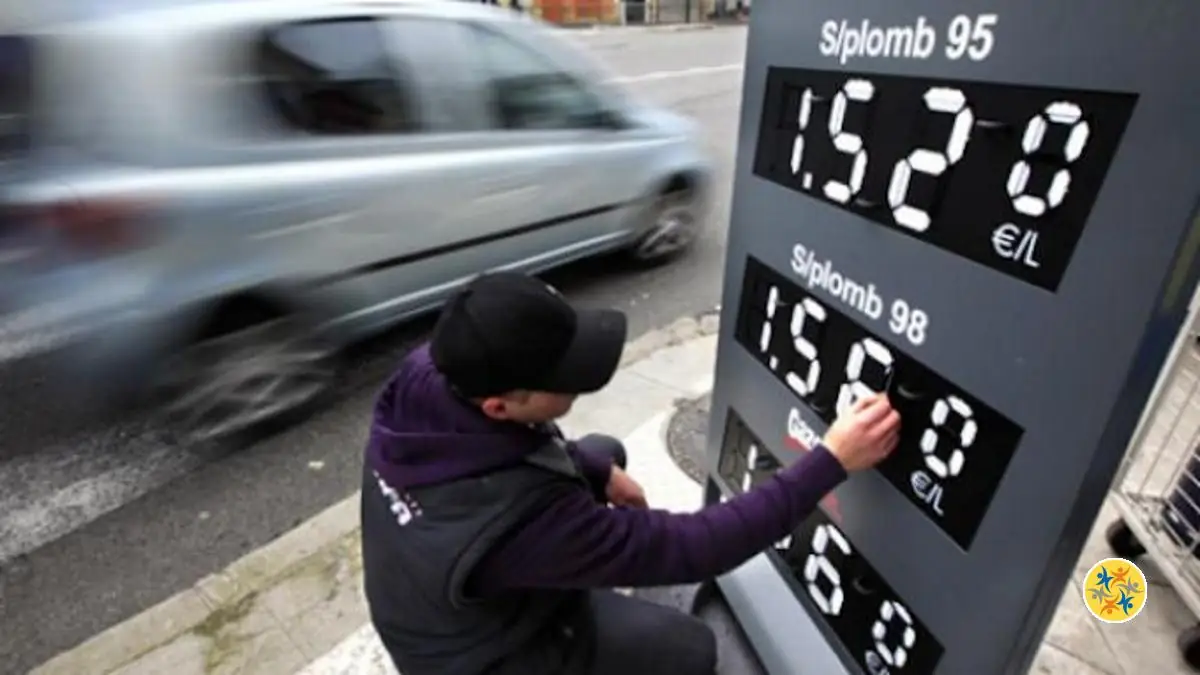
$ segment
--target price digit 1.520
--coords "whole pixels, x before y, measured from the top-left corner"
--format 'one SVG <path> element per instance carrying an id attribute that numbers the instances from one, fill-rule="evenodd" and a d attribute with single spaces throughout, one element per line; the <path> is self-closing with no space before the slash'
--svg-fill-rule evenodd
<path id="1" fill-rule="evenodd" d="M 851 156 L 851 168 L 846 182 L 830 179 L 824 186 L 824 193 L 827 198 L 846 205 L 862 188 L 868 162 L 868 154 L 865 148 L 862 135 L 850 132 L 845 129 L 846 114 L 851 102 L 869 104 L 875 93 L 874 85 L 870 81 L 863 79 L 852 79 L 847 81 L 840 91 L 834 97 L 829 119 L 828 127 L 833 145 L 841 153 Z"/>
<path id="2" fill-rule="evenodd" d="M 944 150 L 917 148 L 895 165 L 888 189 L 888 201 L 897 225 L 922 233 L 930 227 L 933 219 L 928 211 L 908 203 L 909 190 L 914 172 L 938 178 L 962 158 L 968 143 L 974 122 L 974 115 L 962 91 L 954 88 L 933 87 L 926 92 L 923 98 L 927 110 L 934 113 L 954 115 L 954 121 Z"/>
<path id="3" fill-rule="evenodd" d="M 799 107 L 797 114 L 797 132 L 794 139 L 790 161 L 790 167 L 793 175 L 798 174 L 803 164 L 805 145 L 804 135 L 811 118 L 813 105 L 815 98 L 811 88 L 806 88 L 801 95 Z"/>

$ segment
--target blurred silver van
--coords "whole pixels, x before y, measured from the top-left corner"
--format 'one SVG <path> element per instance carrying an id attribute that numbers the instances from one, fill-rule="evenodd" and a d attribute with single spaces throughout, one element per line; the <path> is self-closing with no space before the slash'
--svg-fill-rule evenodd
<path id="1" fill-rule="evenodd" d="M 25 30 L 0 34 L 0 315 L 0 342 L 43 331 L 66 337 L 62 363 L 71 386 L 120 401 L 130 394 L 147 397 L 169 415 L 173 429 L 193 440 L 228 438 L 305 407 L 331 386 L 341 348 L 391 324 L 431 309 L 480 271 L 503 268 L 537 272 L 591 255 L 617 253 L 646 264 L 669 260 L 688 248 L 703 217 L 711 171 L 689 120 L 638 102 L 613 84 L 611 74 L 557 30 L 509 10 L 448 0 L 112 0 Z"/>

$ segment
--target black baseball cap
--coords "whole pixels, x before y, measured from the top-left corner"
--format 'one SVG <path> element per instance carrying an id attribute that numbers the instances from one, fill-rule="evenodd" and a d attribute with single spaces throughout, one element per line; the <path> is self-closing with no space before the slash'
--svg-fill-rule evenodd
<path id="1" fill-rule="evenodd" d="M 571 306 L 552 286 L 532 276 L 511 271 L 481 274 L 452 299 L 443 310 L 434 329 L 429 350 L 436 368 L 463 397 L 493 396 L 520 389 L 568 394 L 580 394 L 598 391 L 610 381 L 618 367 L 627 333 L 626 315 L 617 310 L 580 310 Z"/>

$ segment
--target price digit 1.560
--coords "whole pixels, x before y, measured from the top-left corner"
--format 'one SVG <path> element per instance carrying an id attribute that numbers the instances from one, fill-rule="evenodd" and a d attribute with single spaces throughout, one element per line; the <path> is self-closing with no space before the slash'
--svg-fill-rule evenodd
<path id="1" fill-rule="evenodd" d="M 821 365 L 817 345 L 820 341 L 821 330 L 827 317 L 825 309 L 818 303 L 810 298 L 806 298 L 794 306 L 790 327 L 795 352 L 800 356 L 805 365 L 801 367 L 803 374 L 791 371 L 785 373 L 785 381 L 801 397 L 807 396 L 815 391 L 821 375 Z"/>
<path id="2" fill-rule="evenodd" d="M 845 382 L 841 386 L 836 404 L 836 412 L 840 415 L 861 399 L 879 393 L 884 389 L 891 374 L 894 359 L 890 351 L 883 344 L 872 338 L 863 338 L 852 345 L 845 366 Z M 872 367 L 867 371 L 868 360 Z"/>
<path id="3" fill-rule="evenodd" d="M 768 293 L 767 304 L 765 311 L 765 317 L 760 331 L 759 342 L 760 351 L 765 355 L 769 354 L 772 340 L 772 325 L 779 306 L 779 291 L 777 286 L 771 286 Z M 769 367 L 773 370 L 778 366 L 778 358 L 773 355 L 769 355 Z"/>
<path id="4" fill-rule="evenodd" d="M 922 433 L 920 444 L 926 467 L 939 478 L 944 480 L 960 474 L 965 464 L 966 452 L 973 444 L 977 436 L 978 426 L 973 417 L 973 411 L 969 404 L 957 396 L 950 395 L 935 402 L 931 410 L 929 424 Z M 957 418 L 955 425 L 951 423 L 951 416 Z M 957 434 L 953 433 L 957 426 Z"/>

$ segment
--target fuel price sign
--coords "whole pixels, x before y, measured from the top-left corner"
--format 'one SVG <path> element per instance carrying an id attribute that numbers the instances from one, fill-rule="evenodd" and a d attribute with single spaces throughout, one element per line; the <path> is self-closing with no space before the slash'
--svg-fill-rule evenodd
<path id="1" fill-rule="evenodd" d="M 817 0 L 804 3 L 768 3 L 756 9 L 750 28 L 709 451 L 713 459 L 707 498 L 717 500 L 749 489 L 816 443 L 837 415 L 863 396 L 884 392 L 902 417 L 902 434 L 896 453 L 874 470 L 855 474 L 786 540 L 719 582 L 769 672 L 937 675 L 1023 672 L 1030 663 L 1171 344 L 1158 337 L 1180 329 L 1200 270 L 1200 120 L 1191 113 L 1200 102 L 1200 80 L 1177 76 L 1180 64 L 1200 62 L 1200 50 L 1186 28 L 1200 19 L 1200 6 L 1175 0 L 1148 5 L 1130 0 L 1098 0 L 1086 9 L 1029 0 L 994 5 L 945 1 Z"/>
<path id="2" fill-rule="evenodd" d="M 769 71 L 755 158 L 755 175 L 836 206 L 1032 284 L 1054 291 L 1058 286 L 1085 225 L 1137 97 L 1133 94 L 832 71 L 771 67 Z"/>
<path id="3" fill-rule="evenodd" d="M 917 672 L 932 672 L 943 651 L 943 647 L 915 613 L 888 585 L 866 559 L 859 554 L 836 523 L 824 512 L 818 511 L 792 534 L 776 544 L 767 555 L 777 572 L 788 584 L 793 594 L 821 616 L 859 665 L 874 670 L 886 666 L 911 669 Z M 780 464 L 734 412 L 725 428 L 719 473 L 734 494 L 750 489 L 780 468 Z"/>
<path id="4" fill-rule="evenodd" d="M 893 458 L 880 467 L 880 473 L 962 547 L 970 544 L 1021 437 L 1022 428 L 960 387 L 951 383 L 867 329 L 751 256 L 747 258 L 734 338 L 780 382 L 787 386 L 795 400 L 826 425 L 863 396 L 886 391 L 904 421 L 899 447 Z"/>

